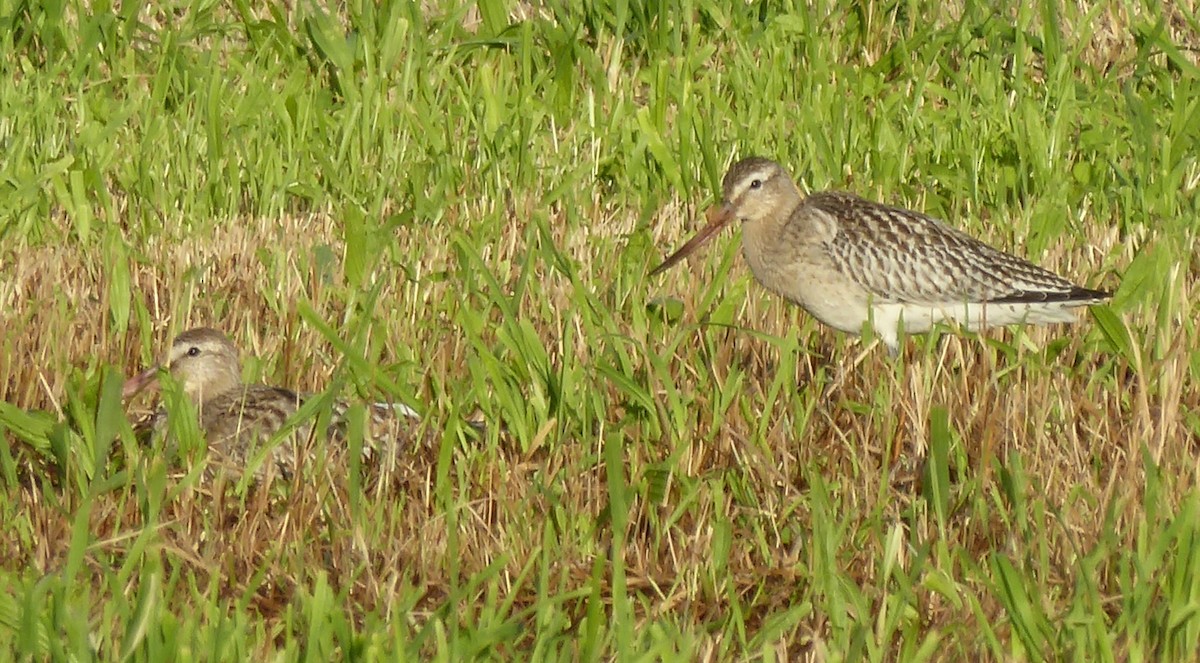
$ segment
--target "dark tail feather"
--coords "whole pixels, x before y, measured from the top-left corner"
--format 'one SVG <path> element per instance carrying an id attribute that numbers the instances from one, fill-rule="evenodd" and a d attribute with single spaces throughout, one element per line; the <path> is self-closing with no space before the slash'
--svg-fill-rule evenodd
<path id="1" fill-rule="evenodd" d="M 1070 290 L 1062 291 L 1018 291 L 1003 297 L 991 300 L 994 303 L 1052 303 L 1056 302 L 1075 303 L 1082 305 L 1102 303 L 1112 298 L 1112 293 L 1104 291 L 1091 289 L 1078 286 L 1073 286 Z"/>

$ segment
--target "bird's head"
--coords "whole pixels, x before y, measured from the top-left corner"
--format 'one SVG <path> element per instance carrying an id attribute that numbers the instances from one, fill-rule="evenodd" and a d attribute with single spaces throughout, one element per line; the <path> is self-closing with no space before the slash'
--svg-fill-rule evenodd
<path id="1" fill-rule="evenodd" d="M 224 334 L 212 328 L 196 328 L 181 333 L 173 342 L 168 355 L 162 363 L 126 381 L 122 394 L 128 398 L 156 383 L 159 371 L 168 371 L 191 401 L 198 403 L 238 386 L 240 382 L 240 366 L 237 349 Z"/>
<path id="2" fill-rule="evenodd" d="M 735 219 L 747 224 L 769 223 L 773 221 L 783 222 L 800 199 L 800 194 L 787 172 L 777 163 L 761 157 L 751 157 L 742 160 L 732 166 L 724 177 L 722 185 L 723 203 L 708 210 L 707 216 L 708 224 L 683 246 L 652 271 L 650 275 L 656 275 L 673 266 L 717 234 Z"/>

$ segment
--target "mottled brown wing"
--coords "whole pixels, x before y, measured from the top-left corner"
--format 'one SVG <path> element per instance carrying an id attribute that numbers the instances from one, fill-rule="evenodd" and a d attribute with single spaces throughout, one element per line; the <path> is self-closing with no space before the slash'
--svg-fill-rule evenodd
<path id="1" fill-rule="evenodd" d="M 369 461 L 381 457 L 385 458 L 410 451 L 415 443 L 425 441 L 416 439 L 420 429 L 420 419 L 414 411 L 402 405 L 393 406 L 387 403 L 370 403 L 365 405 L 368 417 L 365 428 L 362 450 L 363 459 Z M 330 438 L 344 443 L 348 432 L 350 403 L 337 400 L 334 404 L 328 432 Z"/>
<path id="2" fill-rule="evenodd" d="M 223 394 L 204 403 L 201 414 L 202 428 L 212 444 L 213 438 L 226 439 L 263 435 L 268 436 L 280 430 L 287 419 L 295 413 L 301 402 L 299 395 L 289 390 L 261 385 L 255 385 Z"/>
<path id="3" fill-rule="evenodd" d="M 805 203 L 837 218 L 839 230 L 827 246 L 835 265 L 847 276 L 883 300 L 903 303 L 1092 301 L 1107 294 L 1082 288 L 1023 259 L 1001 252 L 966 234 L 924 214 L 875 203 L 846 193 L 822 193 L 810 197 Z"/>
<path id="4" fill-rule="evenodd" d="M 286 421 L 295 413 L 302 401 L 301 397 L 290 390 L 262 385 L 253 385 L 227 392 L 204 403 L 201 413 L 201 427 L 206 437 L 210 452 L 216 454 L 218 460 L 228 461 L 229 466 L 240 471 L 250 459 L 250 454 L 281 429 Z M 296 461 L 294 444 L 286 440 L 273 449 L 272 458 L 277 468 L 286 477 L 294 473 Z M 265 468 L 260 467 L 258 473 L 262 474 Z"/>

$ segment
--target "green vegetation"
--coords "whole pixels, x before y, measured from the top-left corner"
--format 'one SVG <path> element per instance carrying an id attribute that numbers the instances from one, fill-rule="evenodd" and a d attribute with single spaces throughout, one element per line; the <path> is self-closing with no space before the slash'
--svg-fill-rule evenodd
<path id="1" fill-rule="evenodd" d="M 0 2 L 0 519 L 0 652 L 37 660 L 295 659 L 738 660 L 1194 660 L 1200 648 L 1200 313 L 1197 263 L 1200 27 L 1193 3 L 754 2 L 566 3 L 249 2 Z M 781 161 L 810 189 L 838 188 L 925 211 L 1116 298 L 1070 327 L 914 337 L 896 359 L 829 330 L 755 285 L 731 235 L 659 279 L 646 273 L 697 228 L 729 161 L 756 153 Z M 242 345 L 248 379 L 418 404 L 441 447 L 384 471 L 331 452 L 289 482 L 208 481 L 202 444 L 140 447 L 120 401 L 120 380 L 156 359 L 174 333 L 201 323 L 219 327 Z M 459 422 L 477 406 L 490 424 L 481 437 Z"/>

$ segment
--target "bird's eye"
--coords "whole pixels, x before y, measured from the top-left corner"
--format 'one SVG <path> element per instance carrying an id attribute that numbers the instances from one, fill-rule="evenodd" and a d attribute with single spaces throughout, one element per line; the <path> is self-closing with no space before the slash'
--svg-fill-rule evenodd
<path id="1" fill-rule="evenodd" d="M 190 357 L 197 357 L 200 353 L 200 348 L 195 346 L 191 346 L 188 350 L 186 354 Z"/>
<path id="2" fill-rule="evenodd" d="M 751 190 L 756 190 L 761 188 L 763 183 L 761 179 L 755 179 L 751 181 L 749 186 Z"/>

